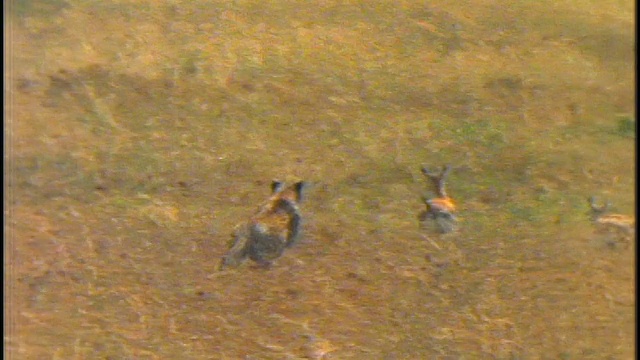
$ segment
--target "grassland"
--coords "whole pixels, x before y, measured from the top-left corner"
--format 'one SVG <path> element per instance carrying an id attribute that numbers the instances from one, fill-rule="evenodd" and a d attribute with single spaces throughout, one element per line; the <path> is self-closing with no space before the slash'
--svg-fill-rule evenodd
<path id="1" fill-rule="evenodd" d="M 635 248 L 610 247 L 593 232 L 586 198 L 591 195 L 609 199 L 619 213 L 632 214 L 635 208 L 635 66 L 634 3 L 627 1 L 374 1 L 144 1 L 13 1 L 5 14 L 5 322 L 5 353 L 12 359 L 586 359 L 631 359 L 635 352 Z M 268 271 L 248 266 L 225 272 L 215 271 L 235 224 L 248 216 L 266 196 L 271 178 L 310 181 L 304 205 L 305 237 Z M 417 219 L 428 184 L 419 172 L 420 165 L 438 166 L 454 164 L 448 190 L 459 203 L 461 222 L 458 233 L 441 236 L 420 228 Z"/>

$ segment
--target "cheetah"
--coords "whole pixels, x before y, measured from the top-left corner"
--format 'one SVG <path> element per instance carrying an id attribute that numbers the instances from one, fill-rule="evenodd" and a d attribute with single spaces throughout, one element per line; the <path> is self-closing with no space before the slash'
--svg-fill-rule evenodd
<path id="1" fill-rule="evenodd" d="M 232 245 L 227 254 L 223 256 L 220 269 L 239 266 L 248 258 L 254 261 L 263 267 L 269 267 L 275 259 L 281 256 L 285 249 L 295 244 L 301 229 L 301 216 L 298 205 L 302 199 L 302 191 L 305 183 L 300 181 L 286 188 L 283 182 L 274 180 L 271 185 L 272 195 L 256 212 L 249 220 L 238 225 L 233 234 Z"/>

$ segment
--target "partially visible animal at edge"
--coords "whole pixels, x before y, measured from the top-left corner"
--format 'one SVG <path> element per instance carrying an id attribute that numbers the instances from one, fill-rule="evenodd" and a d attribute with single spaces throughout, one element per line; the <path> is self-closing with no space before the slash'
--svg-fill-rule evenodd
<path id="1" fill-rule="evenodd" d="M 597 233 L 606 236 L 608 244 L 613 247 L 619 243 L 623 244 L 624 248 L 628 248 L 635 237 L 635 218 L 627 215 L 615 214 L 609 213 L 611 205 L 608 201 L 601 205 L 597 205 L 595 196 L 591 196 L 588 200 L 592 214 L 591 220 L 596 227 Z"/>

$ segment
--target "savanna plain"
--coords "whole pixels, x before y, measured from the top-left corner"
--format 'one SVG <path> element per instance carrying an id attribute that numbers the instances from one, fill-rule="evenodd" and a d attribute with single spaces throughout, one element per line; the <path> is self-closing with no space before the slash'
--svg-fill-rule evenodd
<path id="1" fill-rule="evenodd" d="M 587 197 L 609 202 L 616 213 L 633 215 L 635 208 L 635 63 L 634 2 L 614 0 L 516 1 L 214 1 L 192 0 L 151 1 L 16 0 L 5 2 L 5 155 L 4 178 L 5 354 L 11 359 L 633 359 L 635 352 L 635 241 L 626 246 L 595 230 Z M 248 218 L 268 195 L 271 179 L 308 181 L 301 208 L 305 223 L 300 241 L 267 269 L 247 263 L 235 269 L 217 270 L 235 225 Z M 433 191 L 419 167 L 436 167 L 452 164 L 447 190 L 458 204 L 459 229 L 442 235 L 417 220 L 425 207 L 420 197 Z"/>

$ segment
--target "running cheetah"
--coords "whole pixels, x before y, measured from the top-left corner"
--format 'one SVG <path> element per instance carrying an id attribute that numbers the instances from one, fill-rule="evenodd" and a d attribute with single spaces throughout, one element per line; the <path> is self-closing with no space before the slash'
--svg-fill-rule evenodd
<path id="1" fill-rule="evenodd" d="M 228 252 L 223 258 L 220 268 L 237 267 L 248 258 L 265 267 L 270 266 L 273 260 L 281 256 L 285 249 L 293 245 L 299 236 L 301 225 L 301 217 L 298 206 L 302 198 L 302 190 L 305 184 L 302 180 L 286 188 L 283 182 L 275 180 L 271 185 L 272 195 L 249 220 L 236 226 L 233 236 L 233 244 Z"/>

